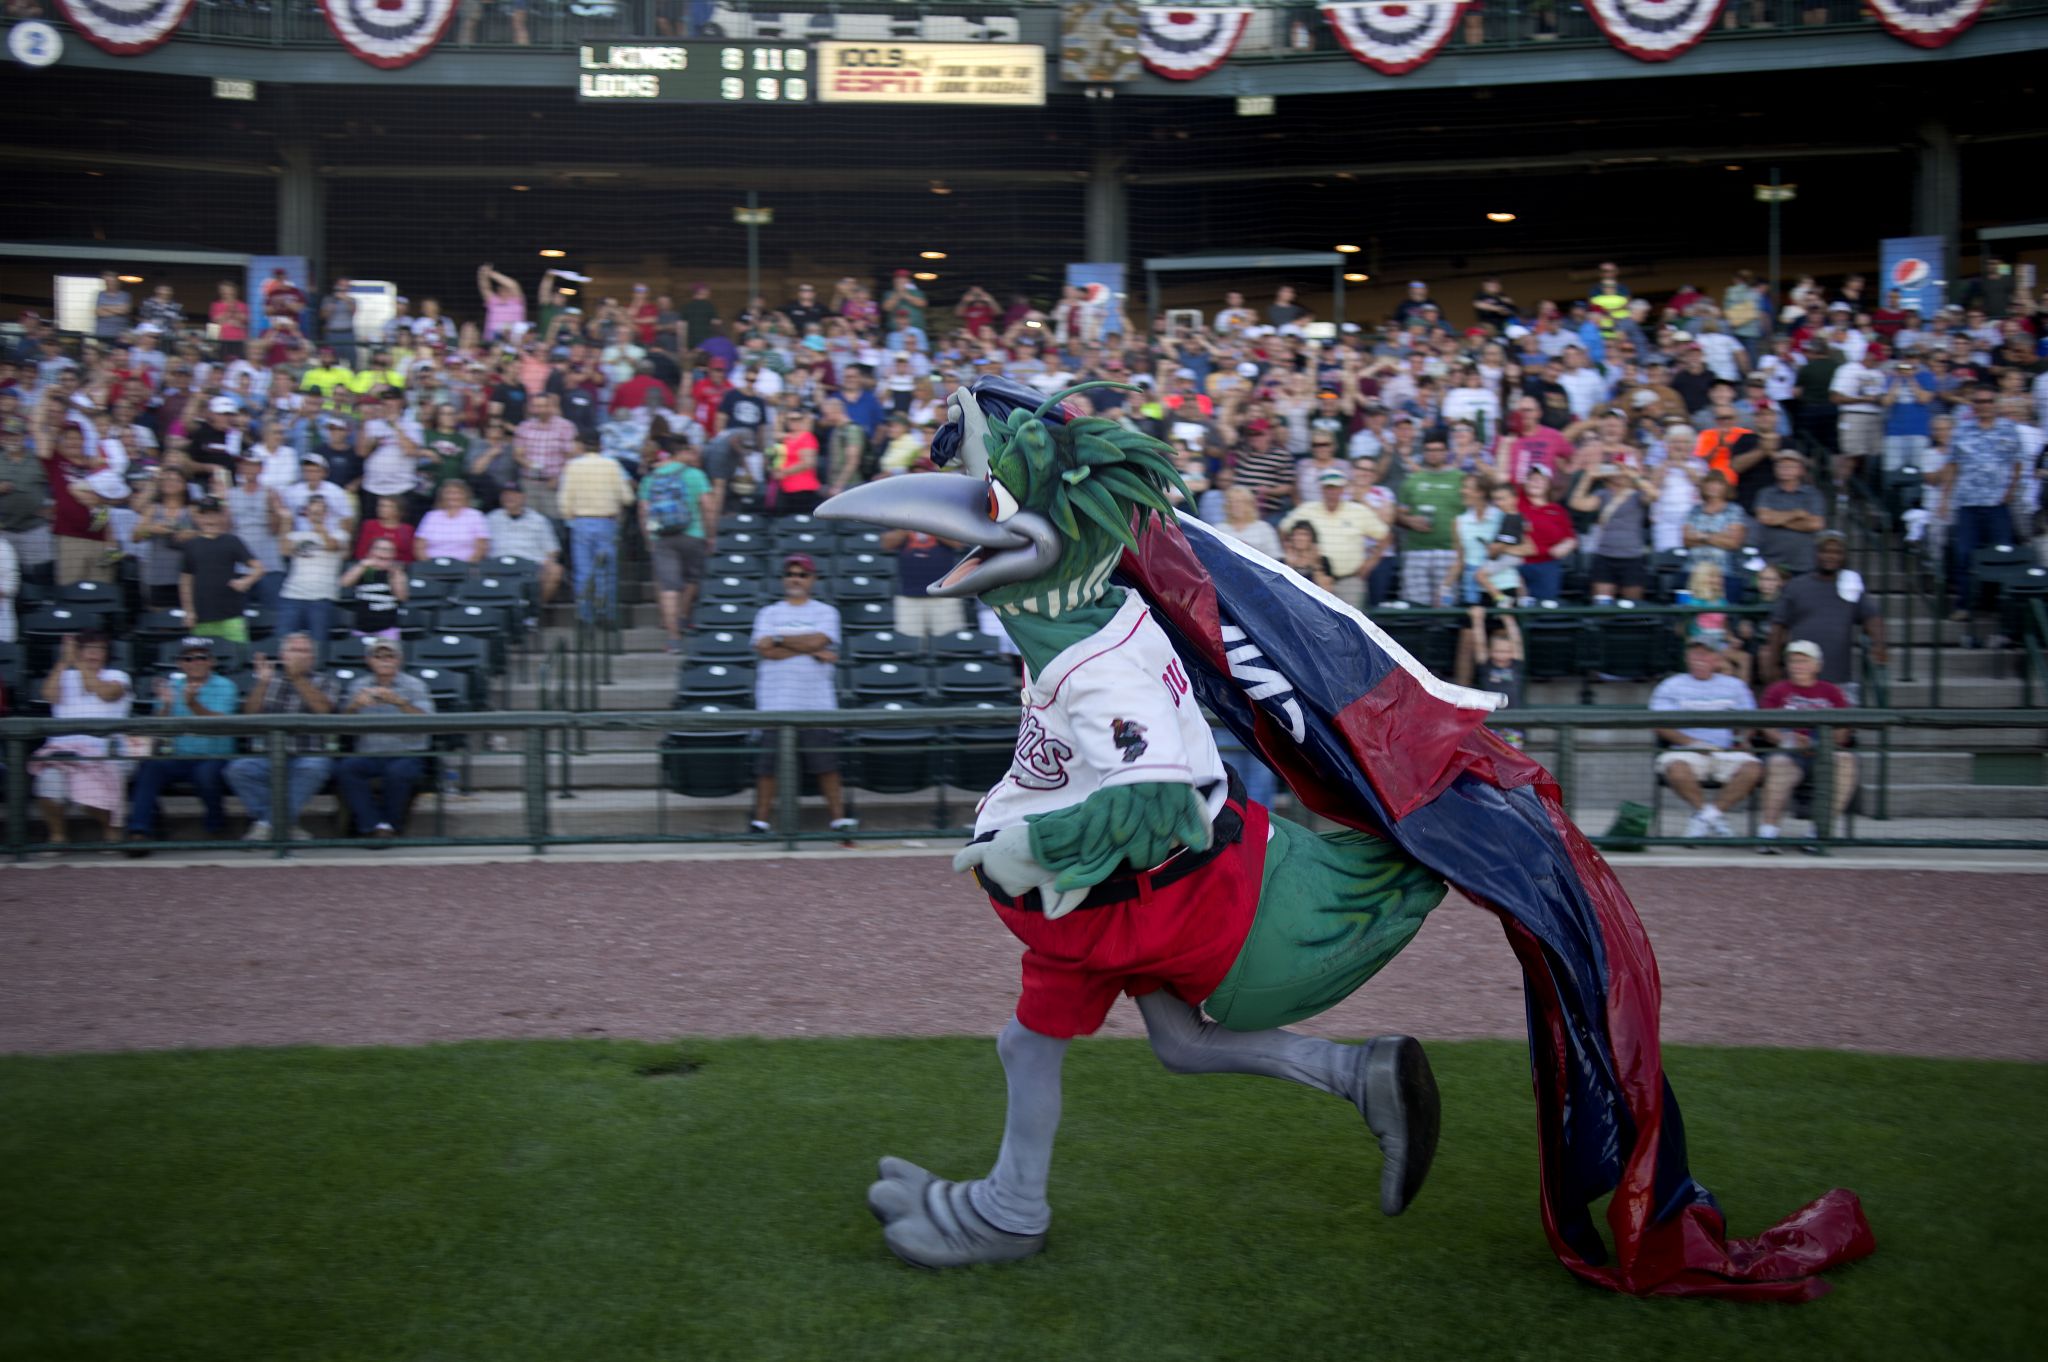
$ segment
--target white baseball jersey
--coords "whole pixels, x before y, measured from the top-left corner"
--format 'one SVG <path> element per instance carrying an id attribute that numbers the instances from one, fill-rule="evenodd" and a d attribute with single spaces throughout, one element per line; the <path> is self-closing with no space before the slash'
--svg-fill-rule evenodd
<path id="1" fill-rule="evenodd" d="M 1027 676 L 1018 741 L 1009 773 L 984 797 L 977 814 L 976 835 L 1021 824 L 1027 815 L 1058 811 L 1082 802 L 1099 789 L 1134 783 L 1163 782 L 1186 784 L 1204 792 L 1212 819 L 1226 800 L 1227 773 L 1183 664 L 1140 596 L 1128 591 L 1123 605 L 1105 628 L 1060 653 L 1041 676 Z"/>

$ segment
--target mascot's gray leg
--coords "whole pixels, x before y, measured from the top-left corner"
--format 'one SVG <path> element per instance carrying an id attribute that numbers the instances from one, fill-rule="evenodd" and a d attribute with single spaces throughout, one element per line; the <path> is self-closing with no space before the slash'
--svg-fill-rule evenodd
<path id="1" fill-rule="evenodd" d="M 887 1247 L 907 1262 L 927 1269 L 1006 1261 L 1032 1256 L 1042 1249 L 1051 1212 L 1046 1193 L 1052 1149 L 1061 1115 L 1061 1068 L 1067 1042 L 1031 1031 L 1013 1017 L 997 1040 L 1009 1092 L 1005 1132 L 997 1164 L 987 1178 L 970 1183 L 949 1182 L 900 1159 L 884 1158 L 868 1195 L 869 1209 L 883 1225 Z"/>
<path id="2" fill-rule="evenodd" d="M 1411 1037 L 1385 1036 L 1357 1047 L 1300 1035 L 1283 1029 L 1236 1033 L 1205 1019 L 1197 1009 L 1161 989 L 1137 1000 L 1156 1054 L 1168 1071 L 1176 1073 L 1247 1073 L 1286 1079 L 1350 1100 L 1360 1112 L 1383 1152 L 1380 1207 L 1389 1217 L 1405 1210 L 1418 1192 L 1433 1160 L 1440 1126 L 1440 1108 L 1437 1090 L 1421 1045 Z"/>

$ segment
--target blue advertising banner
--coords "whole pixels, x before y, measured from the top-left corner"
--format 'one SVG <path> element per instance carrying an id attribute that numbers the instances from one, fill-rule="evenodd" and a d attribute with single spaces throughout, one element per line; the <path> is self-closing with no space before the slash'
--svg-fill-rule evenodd
<path id="1" fill-rule="evenodd" d="M 1946 278 L 1944 237 L 1936 235 L 1881 239 L 1882 297 L 1888 300 L 1892 291 L 1899 293 L 1901 308 L 1916 310 L 1924 319 L 1939 310 L 1945 303 Z"/>
<path id="2" fill-rule="evenodd" d="M 245 297 L 251 314 L 250 332 L 253 337 L 281 319 L 288 319 L 304 334 L 303 316 L 312 297 L 306 257 L 258 255 L 249 259 Z"/>
<path id="3" fill-rule="evenodd" d="M 1098 342 L 1106 336 L 1121 333 L 1126 284 L 1124 263 L 1119 262 L 1078 262 L 1065 265 L 1066 284 L 1081 291 L 1080 305 L 1069 324 L 1077 338 Z"/>

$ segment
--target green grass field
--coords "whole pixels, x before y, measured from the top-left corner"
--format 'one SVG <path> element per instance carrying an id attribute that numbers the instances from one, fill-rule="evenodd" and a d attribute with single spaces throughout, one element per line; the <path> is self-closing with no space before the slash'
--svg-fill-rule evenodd
<path id="1" fill-rule="evenodd" d="M 1253 1078 L 1171 1078 L 1137 1041 L 1081 1042 L 1071 1053 L 1049 1252 L 1026 1265 L 932 1276 L 890 1259 L 862 1202 L 876 1155 L 892 1151 L 958 1176 L 985 1168 L 998 1139 L 1004 1087 L 989 1041 L 482 1042 L 422 1049 L 260 1050 L 0 1059 L 0 1357 L 11 1359 L 261 1360 L 955 1359 L 1240 1358 L 1840 1359 L 2041 1357 L 2038 1305 L 2048 1068 L 1779 1051 L 1677 1050 L 1667 1060 L 1685 1108 L 1695 1168 L 1746 1234 L 1836 1184 L 1861 1192 L 1881 1245 L 1875 1258 L 1837 1272 L 1834 1295 L 1804 1307 L 1624 1299 L 1580 1285 L 1551 1258 L 1537 1219 L 1533 1108 L 1522 1047 L 1498 1042 L 1431 1047 L 1446 1103 L 1444 1144 L 1429 1186 L 1408 1216 L 1389 1222 L 1374 1210 L 1378 1159 L 1350 1108 L 1304 1089 Z"/>

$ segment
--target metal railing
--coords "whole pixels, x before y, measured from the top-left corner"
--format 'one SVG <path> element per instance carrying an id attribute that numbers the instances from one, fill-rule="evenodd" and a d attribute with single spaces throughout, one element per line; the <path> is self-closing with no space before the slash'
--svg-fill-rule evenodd
<path id="1" fill-rule="evenodd" d="M 824 3 L 819 0 L 718 0 L 708 26 L 694 27 L 684 18 L 660 34 L 655 16 L 668 10 L 648 0 L 530 0 L 526 11 L 528 44 L 516 45 L 511 20 L 499 6 L 487 8 L 473 46 L 512 51 L 566 51 L 583 42 L 635 39 L 759 39 L 796 42 L 816 38 L 970 41 L 978 34 L 1013 42 L 1017 15 L 1043 6 L 914 0 Z M 1475 54 L 1607 46 L 1609 42 L 1584 4 L 1565 0 L 1488 0 L 1470 7 L 1455 27 L 1446 52 Z M 308 0 L 198 0 L 177 40 L 284 48 L 332 47 L 336 41 L 319 8 Z M 1858 0 L 1731 0 L 1718 23 L 1702 41 L 1767 40 L 1774 36 L 1882 32 L 1874 14 Z M 1339 43 L 1314 5 L 1249 1 L 1259 13 L 1234 57 L 1240 61 L 1319 59 L 1341 54 Z M 2048 12 L 2048 0 L 2004 0 L 1989 7 L 1981 22 Z M 460 46 L 461 18 L 451 24 L 443 46 Z"/>
<path id="2" fill-rule="evenodd" d="M 376 845 L 554 847 L 568 845 L 738 842 L 781 847 L 846 840 L 849 834 L 805 823 L 797 735 L 807 729 L 833 730 L 850 765 L 847 793 L 869 811 L 910 810 L 894 823 L 867 816 L 859 838 L 958 836 L 978 791 L 961 782 L 971 757 L 1000 768 L 1013 740 L 989 733 L 1008 716 L 988 709 L 946 708 L 785 713 L 600 712 L 470 713 L 410 717 L 238 716 L 209 719 L 0 719 L 0 753 L 7 766 L 4 855 L 54 850 L 44 833 L 31 835 L 31 760 L 41 742 L 63 734 L 150 740 L 186 735 L 247 737 L 270 761 L 271 808 L 286 808 L 287 757 L 293 735 L 343 736 L 371 730 L 419 735 L 418 753 L 447 758 L 447 746 L 483 734 L 506 733 L 517 762 L 518 832 L 450 829 L 444 784 L 428 775 L 418 789 L 434 800 L 432 830 Z M 1685 723 L 1744 729 L 1797 726 L 1814 730 L 1812 835 L 1781 842 L 1824 850 L 1837 847 L 2048 848 L 2048 780 L 2014 788 L 2027 803 L 1994 820 L 1963 811 L 1837 825 L 1832 818 L 1833 754 L 1851 731 L 1867 746 L 1872 735 L 1938 730 L 1958 736 L 1951 747 L 1968 755 L 1969 734 L 2029 735 L 2018 750 L 2038 757 L 2048 718 L 2042 711 L 1933 709 L 1715 713 L 1683 716 L 1632 708 L 1568 707 L 1501 711 L 1487 721 L 1514 734 L 1553 773 L 1569 810 L 1603 846 L 1618 848 L 1694 844 L 1653 826 L 1648 832 L 1606 839 L 1595 825 L 1629 801 L 1662 798 L 1650 770 L 1650 730 Z M 652 777 L 652 789 L 616 795 L 580 828 L 558 826 L 552 800 L 576 795 L 566 754 L 572 741 L 602 734 L 641 736 L 656 732 L 702 743 L 686 751 L 625 747 L 601 751 Z M 751 803 L 753 763 L 761 750 L 752 733 L 771 746 L 780 787 L 772 837 L 748 836 L 736 812 Z M 697 826 L 672 827 L 667 763 L 721 762 L 731 781 L 715 797 L 672 796 Z M 931 788 L 894 786 L 897 802 L 880 799 L 863 782 L 882 760 L 904 757 L 928 761 Z M 297 849 L 364 845 L 333 837 L 294 842 L 287 818 L 277 816 L 265 850 L 282 857 Z M 134 849 L 252 849 L 247 842 L 224 840 L 159 840 Z M 891 730 L 913 735 L 901 745 L 886 740 Z M 1956 754 L 1946 748 L 1922 753 L 1945 761 Z M 1721 845 L 1761 845 L 1739 836 Z M 1879 763 L 1878 783 L 1892 779 Z"/>

